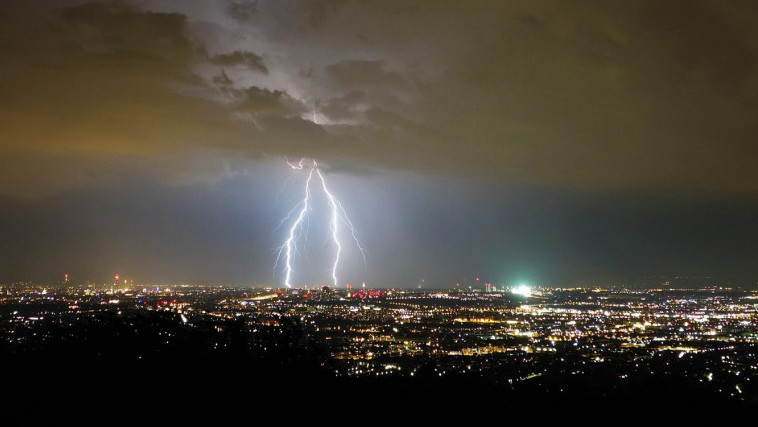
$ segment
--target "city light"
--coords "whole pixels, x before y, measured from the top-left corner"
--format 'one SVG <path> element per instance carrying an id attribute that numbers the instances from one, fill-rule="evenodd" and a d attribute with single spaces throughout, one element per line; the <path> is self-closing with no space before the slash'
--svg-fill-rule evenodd
<path id="1" fill-rule="evenodd" d="M 750 381 L 758 378 L 758 312 L 752 292 L 725 290 L 637 290 L 601 288 L 539 288 L 539 293 L 524 283 L 512 288 L 510 293 L 490 293 L 477 290 L 440 289 L 427 291 L 395 289 L 337 289 L 319 286 L 310 289 L 248 288 L 180 285 L 172 286 L 140 286 L 135 289 L 113 289 L 109 283 L 98 286 L 67 285 L 62 287 L 23 285 L 3 288 L 0 308 L 24 305 L 24 310 L 6 310 L 7 316 L 0 317 L 3 345 L 23 352 L 45 347 L 47 342 L 87 340 L 86 329 L 77 328 L 84 316 L 90 325 L 131 325 L 120 334 L 130 334 L 125 342 L 154 339 L 162 351 L 185 351 L 188 336 L 205 337 L 190 345 L 218 354 L 229 345 L 256 361 L 283 344 L 284 334 L 292 334 L 291 353 L 310 346 L 326 350 L 312 355 L 331 377 L 360 378 L 417 378 L 471 375 L 475 378 L 502 379 L 508 388 L 530 385 L 532 392 L 542 386 L 537 378 L 546 379 L 545 385 L 561 383 L 566 375 L 599 378 L 600 384 L 624 384 L 634 380 L 672 376 L 704 386 L 706 391 L 724 394 L 728 399 L 746 400 L 756 398 Z M 538 297 L 523 305 L 524 296 Z M 122 337 L 108 345 L 120 345 Z M 98 342 L 91 343 L 98 352 Z"/>
<path id="2" fill-rule="evenodd" d="M 529 286 L 522 284 L 520 285 L 515 287 L 511 289 L 511 293 L 517 295 L 523 296 L 526 297 L 530 297 L 532 294 L 532 290 Z"/>

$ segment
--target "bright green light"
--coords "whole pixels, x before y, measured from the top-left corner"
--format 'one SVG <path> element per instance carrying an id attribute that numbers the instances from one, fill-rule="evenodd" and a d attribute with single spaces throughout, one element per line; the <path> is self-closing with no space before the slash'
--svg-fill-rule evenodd
<path id="1" fill-rule="evenodd" d="M 531 296 L 532 292 L 531 288 L 528 286 L 524 284 L 520 284 L 520 285 L 516 287 L 511 289 L 511 292 L 514 294 L 523 296 L 527 297 Z"/>

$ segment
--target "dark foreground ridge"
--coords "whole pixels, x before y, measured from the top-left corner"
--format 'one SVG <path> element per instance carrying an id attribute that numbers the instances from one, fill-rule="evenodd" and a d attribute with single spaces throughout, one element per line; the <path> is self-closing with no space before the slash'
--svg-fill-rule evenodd
<path id="1" fill-rule="evenodd" d="M 680 328 L 675 320 L 657 329 L 654 297 L 607 294 L 603 306 L 634 310 L 634 327 L 613 326 L 608 331 L 591 335 L 592 327 L 600 331 L 597 321 L 581 317 L 588 310 L 583 290 L 514 300 L 506 295 L 469 295 L 409 293 L 348 296 L 330 291 L 301 293 L 231 290 L 174 291 L 161 289 L 160 294 L 115 292 L 77 294 L 24 292 L 7 296 L 0 305 L 0 352 L 5 388 L 13 391 L 9 401 L 69 405 L 98 396 L 109 401 L 158 401 L 184 405 L 191 401 L 209 407 L 295 400 L 390 405 L 471 403 L 523 410 L 593 408 L 593 412 L 634 408 L 743 409 L 758 407 L 757 362 L 750 300 L 737 316 L 734 301 L 742 301 L 744 294 L 718 297 L 731 307 L 718 327 L 727 334 L 701 333 L 692 327 Z M 624 312 L 615 315 L 605 312 L 611 323 L 623 323 Z M 684 330 L 681 343 L 667 330 Z M 688 307 L 703 316 L 708 306 Z M 641 297 L 649 305 L 635 308 Z M 664 305 L 673 304 L 669 294 Z M 393 310 L 401 316 L 394 322 Z"/>
<path id="2" fill-rule="evenodd" d="M 597 369 L 582 376 L 558 373 L 512 384 L 502 384 L 493 376 L 454 374 L 442 377 L 437 374 L 435 360 L 415 361 L 422 366 L 413 377 L 336 377 L 326 349 L 306 339 L 297 321 L 250 333 L 242 321 L 227 320 L 199 322 L 194 329 L 177 328 L 176 314 L 122 309 L 120 314 L 110 310 L 69 327 L 41 323 L 25 344 L 4 348 L 6 385 L 34 394 L 50 394 L 59 399 L 70 393 L 90 393 L 93 388 L 109 382 L 113 394 L 163 394 L 170 400 L 174 394 L 213 400 L 229 400 L 310 394 L 315 388 L 326 397 L 343 398 L 359 396 L 363 399 L 378 399 L 427 402 L 444 400 L 495 401 L 520 407 L 545 404 L 565 406 L 594 404 L 705 404 L 736 408 L 751 403 L 731 400 L 698 382 L 673 375 L 657 376 L 643 370 L 620 381 L 612 368 Z M 503 366 L 498 376 L 504 377 L 510 374 L 508 366 Z"/>

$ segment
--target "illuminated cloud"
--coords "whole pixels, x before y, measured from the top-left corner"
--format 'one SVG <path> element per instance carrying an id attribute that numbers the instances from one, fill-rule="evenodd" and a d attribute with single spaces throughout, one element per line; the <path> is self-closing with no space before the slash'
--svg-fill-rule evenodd
<path id="1" fill-rule="evenodd" d="M 756 12 L 751 2 L 696 2 L 540 3 L 345 1 L 174 2 L 141 0 L 132 2 L 5 2 L 0 19 L 4 65 L 0 70 L 0 155 L 0 194 L 33 194 L 44 189 L 89 185 L 121 162 L 145 165 L 146 157 L 179 155 L 188 150 L 217 151 L 230 158 L 257 159 L 266 156 L 315 157 L 339 169 L 372 170 L 400 169 L 443 175 L 475 175 L 491 181 L 588 191 L 630 191 L 755 192 L 758 188 L 755 164 L 758 152 L 753 140 L 758 101 Z M 74 173 L 60 164 L 77 165 Z"/>

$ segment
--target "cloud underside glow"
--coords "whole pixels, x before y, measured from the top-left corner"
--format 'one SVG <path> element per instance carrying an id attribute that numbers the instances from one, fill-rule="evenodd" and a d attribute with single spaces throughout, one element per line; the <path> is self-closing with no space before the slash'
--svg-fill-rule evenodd
<path id="1" fill-rule="evenodd" d="M 660 190 L 754 192 L 758 187 L 755 164 L 758 150 L 753 142 L 758 95 L 756 16 L 751 3 L 673 2 L 641 2 L 610 4 L 541 4 L 434 2 L 413 5 L 395 1 L 367 2 L 194 2 L 54 3 L 8 2 L 0 19 L 4 43 L 0 91 L 0 194 L 22 194 L 108 182 L 122 168 L 142 168 L 172 181 L 194 173 L 213 181 L 243 160 L 280 156 L 323 158 L 330 166 L 374 170 L 400 169 L 427 173 L 474 176 L 497 181 L 583 190 Z M 164 160 L 190 152 L 232 160 L 215 169 L 200 161 L 166 170 Z"/>

